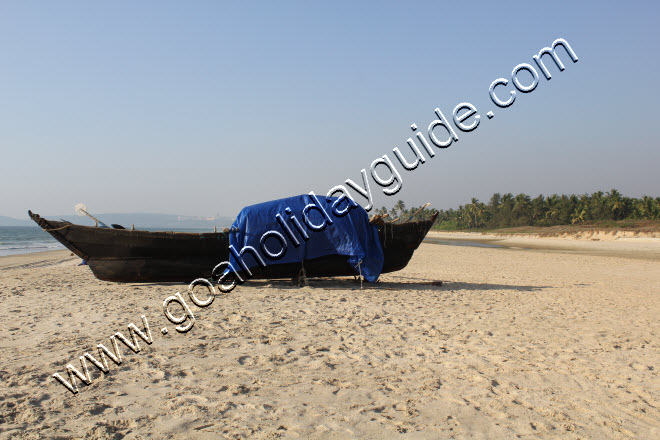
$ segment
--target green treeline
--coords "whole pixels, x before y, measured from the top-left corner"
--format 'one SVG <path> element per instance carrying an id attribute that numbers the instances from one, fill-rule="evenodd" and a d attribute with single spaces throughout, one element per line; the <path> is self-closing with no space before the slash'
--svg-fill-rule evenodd
<path id="1" fill-rule="evenodd" d="M 471 202 L 456 209 L 442 210 L 425 210 L 415 216 L 415 220 L 430 217 L 435 211 L 439 213 L 436 228 L 443 229 L 501 228 L 525 226 L 548 226 L 578 224 L 589 221 L 619 220 L 636 219 L 634 220 L 660 219 L 660 197 L 644 196 L 640 198 L 623 197 L 615 188 L 606 193 L 599 191 L 592 194 L 539 196 L 533 199 L 525 194 L 514 195 L 510 193 L 504 194 L 494 193 L 487 204 L 473 198 Z M 380 214 L 388 213 L 392 220 L 400 216 L 400 221 L 405 221 L 419 208 L 405 209 L 404 201 L 398 201 L 390 211 L 383 207 L 375 213 Z"/>

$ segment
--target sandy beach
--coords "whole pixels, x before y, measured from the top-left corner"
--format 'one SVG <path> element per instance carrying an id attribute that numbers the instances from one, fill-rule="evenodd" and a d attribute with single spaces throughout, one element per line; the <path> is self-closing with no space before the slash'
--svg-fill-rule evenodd
<path id="1" fill-rule="evenodd" d="M 404 271 L 383 275 L 379 284 L 361 286 L 352 279 L 312 280 L 309 287 L 293 287 L 289 281 L 252 281 L 217 299 L 205 309 L 188 303 L 196 321 L 188 333 L 179 333 L 163 314 L 163 300 L 187 286 L 172 284 L 116 284 L 99 281 L 66 250 L 0 258 L 0 290 L 5 310 L 0 316 L 0 438 L 239 438 L 418 439 L 455 438 L 657 438 L 660 434 L 660 349 L 658 341 L 660 308 L 660 244 L 653 240 L 580 241 L 571 239 L 494 238 L 508 247 L 492 248 L 423 244 Z M 99 342 L 111 348 L 110 335 L 119 331 L 128 336 L 128 323 L 139 327 L 145 314 L 154 340 L 150 346 L 141 340 L 138 354 L 121 345 L 124 360 L 119 366 L 109 362 L 109 374 L 103 374 L 88 362 L 93 382 L 74 395 L 52 377 L 53 373 L 65 374 L 68 362 L 81 369 L 79 357 L 86 351 L 96 356 Z"/>
<path id="2" fill-rule="evenodd" d="M 660 236 L 656 233 L 640 234 L 619 231 L 615 232 L 605 232 L 569 234 L 555 237 L 544 237 L 534 234 L 505 234 L 470 232 L 452 232 L 430 231 L 427 236 L 427 241 L 442 240 L 475 242 L 504 247 L 512 249 L 539 250 L 545 252 L 567 252 L 575 254 L 622 257 L 638 259 L 660 260 Z"/>

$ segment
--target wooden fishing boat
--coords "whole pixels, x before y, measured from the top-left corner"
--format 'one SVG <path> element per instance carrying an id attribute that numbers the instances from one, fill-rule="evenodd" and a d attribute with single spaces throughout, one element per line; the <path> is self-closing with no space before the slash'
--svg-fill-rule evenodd
<path id="1" fill-rule="evenodd" d="M 229 258 L 229 237 L 227 232 L 197 233 L 173 232 L 159 232 L 123 229 L 117 225 L 113 228 L 83 226 L 64 221 L 47 220 L 29 211 L 30 218 L 58 241 L 79 257 L 85 260 L 96 277 L 104 281 L 121 282 L 190 282 L 197 278 L 211 278 L 213 267 Z M 388 223 L 378 216 L 371 221 L 377 228 L 384 255 L 382 274 L 399 270 L 405 267 L 435 221 L 436 213 L 432 218 L 416 222 Z M 253 270 L 253 278 L 270 279 L 290 278 L 298 276 L 303 268 L 307 277 L 355 276 L 356 271 L 343 256 L 332 255 L 293 264 L 272 264 L 263 269 Z"/>

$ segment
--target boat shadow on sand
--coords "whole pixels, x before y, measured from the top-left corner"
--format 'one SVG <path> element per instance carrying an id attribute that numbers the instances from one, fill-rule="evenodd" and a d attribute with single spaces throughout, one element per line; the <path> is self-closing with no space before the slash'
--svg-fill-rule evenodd
<path id="1" fill-rule="evenodd" d="M 471 291 L 504 290 L 522 292 L 538 291 L 553 288 L 552 286 L 515 285 L 484 283 L 472 283 L 456 281 L 426 280 L 409 281 L 386 281 L 374 283 L 362 282 L 362 290 L 379 291 L 377 290 L 414 291 L 426 290 L 431 291 Z M 361 290 L 360 281 L 350 278 L 337 279 L 311 278 L 307 280 L 307 286 L 314 289 L 333 290 Z M 258 289 L 300 289 L 298 285 L 289 280 L 255 280 L 246 285 Z"/>
<path id="2" fill-rule="evenodd" d="M 361 287 L 359 279 L 343 277 L 341 278 L 308 278 L 306 287 L 325 290 L 365 290 L 374 291 L 383 290 L 406 291 L 477 291 L 500 290 L 523 292 L 538 291 L 555 288 L 552 286 L 516 285 L 486 283 L 473 283 L 457 281 L 424 279 L 401 277 L 411 281 L 380 281 L 373 283 L 363 282 Z M 302 288 L 300 284 L 289 279 L 262 280 L 262 279 L 248 281 L 242 285 L 237 286 L 231 293 L 237 293 L 243 288 L 251 288 L 259 290 L 266 289 L 278 289 L 285 290 Z M 155 286 L 166 287 L 187 287 L 187 284 L 175 282 L 162 282 L 160 283 L 127 283 L 128 286 L 142 287 Z"/>

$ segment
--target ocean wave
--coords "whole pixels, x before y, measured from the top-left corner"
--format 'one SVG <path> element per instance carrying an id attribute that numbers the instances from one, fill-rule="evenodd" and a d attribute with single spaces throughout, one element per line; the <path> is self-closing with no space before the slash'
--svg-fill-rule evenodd
<path id="1" fill-rule="evenodd" d="M 65 249 L 65 247 L 59 243 L 55 242 L 54 243 L 46 242 L 36 243 L 38 242 L 29 242 L 27 243 L 14 243 L 0 244 L 0 256 L 12 255 L 15 254 L 28 253 L 52 250 L 61 249 Z"/>

